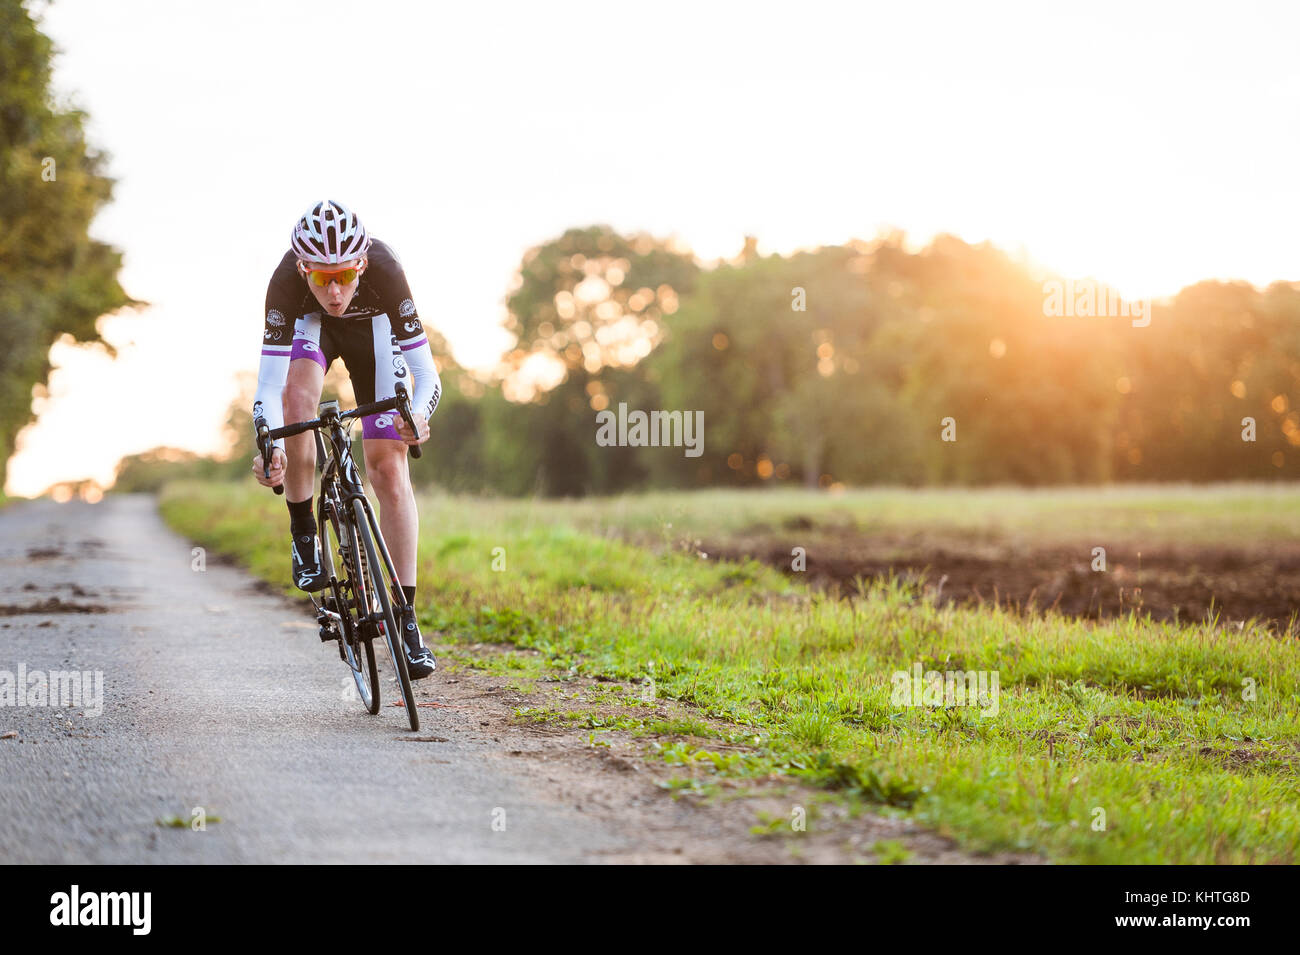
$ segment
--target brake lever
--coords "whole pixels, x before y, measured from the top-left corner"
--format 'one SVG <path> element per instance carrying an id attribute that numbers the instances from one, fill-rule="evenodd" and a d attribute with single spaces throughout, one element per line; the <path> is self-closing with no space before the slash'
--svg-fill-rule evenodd
<path id="1" fill-rule="evenodd" d="M 273 447 L 269 440 L 269 429 L 264 418 L 259 417 L 255 422 L 257 431 L 259 450 L 262 455 L 264 463 L 264 476 L 269 479 L 271 458 Z M 272 487 L 276 495 L 284 495 L 283 484 Z"/>
<path id="2" fill-rule="evenodd" d="M 404 382 L 397 382 L 395 388 L 397 398 L 399 402 L 398 409 L 407 425 L 418 438 L 418 430 L 414 423 L 410 408 L 409 399 Z M 422 452 L 418 444 L 408 445 L 410 456 L 415 459 L 421 458 Z"/>

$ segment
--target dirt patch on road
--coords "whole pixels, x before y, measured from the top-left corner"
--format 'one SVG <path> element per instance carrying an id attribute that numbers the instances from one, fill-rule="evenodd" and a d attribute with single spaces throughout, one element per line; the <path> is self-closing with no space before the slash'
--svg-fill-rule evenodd
<path id="1" fill-rule="evenodd" d="M 0 616 L 39 615 L 57 613 L 95 614 L 108 612 L 108 607 L 96 604 L 87 604 L 67 602 L 56 596 L 47 598 L 32 604 L 24 605 L 8 605 L 0 604 Z"/>
<path id="2" fill-rule="evenodd" d="M 995 540 L 945 541 L 818 531 L 799 540 L 762 535 L 705 543 L 701 547 L 711 557 L 731 560 L 756 559 L 788 574 L 846 594 L 855 594 L 859 577 L 871 581 L 893 576 L 917 582 L 942 602 L 966 605 L 995 604 L 1025 611 L 1052 609 L 1070 616 L 1101 619 L 1136 611 L 1158 620 L 1203 621 L 1212 613 L 1225 623 L 1257 618 L 1285 631 L 1300 613 L 1300 544 L 1272 544 L 1246 549 L 1219 547 L 1140 547 L 1129 544 L 1107 546 L 1103 565 L 1090 544 L 1029 545 Z M 793 570 L 793 546 L 805 548 L 806 570 Z"/>

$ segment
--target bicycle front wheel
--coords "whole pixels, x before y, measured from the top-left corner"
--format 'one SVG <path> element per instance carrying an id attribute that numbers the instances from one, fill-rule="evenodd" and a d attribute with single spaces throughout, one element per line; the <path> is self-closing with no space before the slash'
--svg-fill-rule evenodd
<path id="1" fill-rule="evenodd" d="M 339 613 L 341 620 L 341 651 L 344 659 L 351 669 L 358 694 L 364 708 L 372 715 L 377 714 L 380 707 L 375 652 L 371 640 L 366 638 L 366 629 L 357 623 L 358 617 L 371 612 L 362 604 L 359 547 L 355 531 L 341 525 L 344 519 L 322 493 L 318 509 L 318 525 L 323 564 L 332 582 L 327 608 Z M 335 565 L 336 554 L 341 567 Z M 343 579 L 339 579 L 340 569 Z"/>
<path id="2" fill-rule="evenodd" d="M 394 594 L 401 594 L 394 574 L 386 559 L 381 559 L 372 529 L 368 509 L 362 501 L 354 499 L 355 528 L 365 556 L 366 591 L 379 601 L 383 635 L 389 648 L 411 729 L 419 730 L 419 719 L 407 666 L 405 647 L 394 609 Z"/>

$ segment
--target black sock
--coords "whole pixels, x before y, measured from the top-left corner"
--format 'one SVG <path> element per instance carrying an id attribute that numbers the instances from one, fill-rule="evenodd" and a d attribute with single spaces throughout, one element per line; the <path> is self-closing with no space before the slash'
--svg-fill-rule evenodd
<path id="1" fill-rule="evenodd" d="M 312 509 L 312 498 L 311 497 L 301 502 L 286 502 L 290 513 L 291 523 L 291 534 L 295 537 L 315 534 L 317 530 L 315 518 Z"/>
<path id="2" fill-rule="evenodd" d="M 415 602 L 416 586 L 402 586 L 402 590 L 408 604 L 413 607 Z"/>

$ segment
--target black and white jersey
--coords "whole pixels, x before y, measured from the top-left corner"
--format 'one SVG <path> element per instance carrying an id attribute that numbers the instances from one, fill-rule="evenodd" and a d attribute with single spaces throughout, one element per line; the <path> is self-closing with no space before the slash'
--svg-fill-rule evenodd
<path id="1" fill-rule="evenodd" d="M 291 250 L 286 253 L 272 275 L 267 291 L 264 334 L 253 415 L 264 417 L 272 430 L 283 425 L 282 395 L 291 361 L 308 358 L 327 370 L 335 357 L 343 357 L 353 384 L 358 405 L 394 396 L 398 380 L 406 382 L 413 412 L 431 417 L 440 399 L 441 385 L 429 341 L 421 324 L 403 269 L 391 247 L 374 239 L 366 256 L 367 266 L 344 316 L 332 316 L 324 312 L 297 268 L 297 255 Z M 362 417 L 364 438 L 398 438 L 393 413 Z"/>

